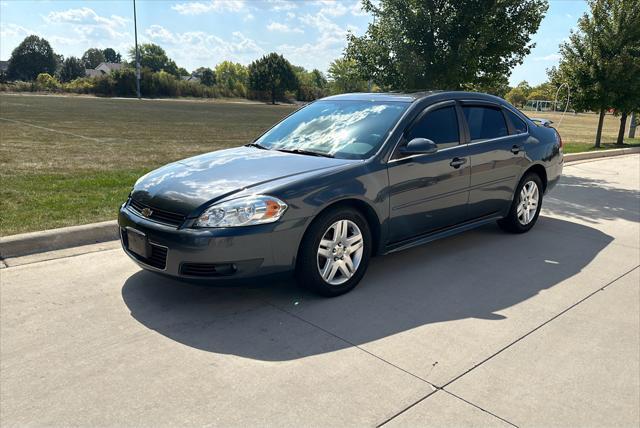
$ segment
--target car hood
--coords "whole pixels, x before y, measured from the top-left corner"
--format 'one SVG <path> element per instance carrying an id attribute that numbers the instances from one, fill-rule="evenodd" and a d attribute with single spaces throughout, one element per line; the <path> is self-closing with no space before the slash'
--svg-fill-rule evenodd
<path id="1" fill-rule="evenodd" d="M 169 164 L 150 172 L 137 181 L 131 195 L 133 199 L 149 206 L 183 215 L 188 215 L 200 207 L 243 190 L 277 180 L 290 177 L 294 180 L 296 175 L 342 166 L 354 161 L 287 153 L 250 147 L 240 147 L 208 153 Z"/>

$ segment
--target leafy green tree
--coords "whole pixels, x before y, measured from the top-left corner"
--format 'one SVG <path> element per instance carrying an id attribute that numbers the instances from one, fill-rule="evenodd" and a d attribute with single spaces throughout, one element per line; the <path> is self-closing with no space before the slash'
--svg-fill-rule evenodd
<path id="1" fill-rule="evenodd" d="M 276 100 L 284 97 L 285 91 L 292 91 L 296 89 L 298 84 L 297 78 L 292 66 L 283 56 L 276 53 L 271 53 L 255 61 L 248 66 L 249 76 L 249 88 L 255 91 L 269 92 L 272 104 L 275 104 Z"/>
<path id="2" fill-rule="evenodd" d="M 347 57 L 356 61 L 362 78 L 371 79 L 383 88 L 411 90 L 420 89 L 441 89 L 492 88 L 507 77 L 514 66 L 521 64 L 524 57 L 529 54 L 534 44 L 530 42 L 531 36 L 536 32 L 548 6 L 546 0 L 512 0 L 490 1 L 466 0 L 382 0 L 375 2 L 371 0 L 363 0 L 361 7 L 375 17 L 363 36 L 348 35 Z"/>
<path id="3" fill-rule="evenodd" d="M 521 87 L 517 86 L 508 91 L 505 98 L 508 102 L 517 107 L 522 108 L 526 104 L 527 100 L 527 94 Z"/>
<path id="4" fill-rule="evenodd" d="M 139 46 L 140 63 L 141 67 L 145 67 L 155 72 L 164 71 L 175 76 L 178 76 L 178 68 L 175 62 L 168 57 L 164 49 L 158 45 L 150 43 L 146 43 Z M 129 56 L 132 62 L 135 64 L 135 47 L 132 47 L 129 51 Z"/>
<path id="5" fill-rule="evenodd" d="M 229 61 L 224 61 L 215 67 L 215 73 L 218 87 L 220 88 L 225 96 L 246 96 L 246 90 L 248 82 L 248 69 L 244 65 L 237 63 L 233 63 Z"/>
<path id="6" fill-rule="evenodd" d="M 212 86 L 216 84 L 216 76 L 215 72 L 211 69 L 206 67 L 200 67 L 194 71 L 194 75 L 199 78 L 201 83 L 207 86 Z"/>
<path id="7" fill-rule="evenodd" d="M 102 50 L 102 52 L 106 62 L 114 63 L 118 63 L 122 62 L 122 58 L 120 53 L 116 52 L 114 49 L 110 48 L 106 48 Z"/>
<path id="8" fill-rule="evenodd" d="M 178 67 L 177 72 L 177 76 L 188 76 L 191 74 L 183 67 Z"/>
<path id="9" fill-rule="evenodd" d="M 56 73 L 57 61 L 55 54 L 48 41 L 35 35 L 30 35 L 23 40 L 13 51 L 10 58 L 7 74 L 10 79 L 32 81 L 41 73 L 46 73 L 52 75 Z"/>
<path id="10" fill-rule="evenodd" d="M 579 109 L 599 111 L 599 117 L 595 140 L 595 147 L 600 147 L 604 118 L 607 110 L 613 107 L 628 113 L 640 96 L 640 24 L 640 2 L 636 0 L 589 0 L 590 13 L 584 15 L 578 22 L 578 31 L 570 33 L 569 40 L 561 45 L 560 52 L 562 57 L 558 68 L 551 69 L 549 73 L 552 81 L 560 83 L 568 83 L 573 90 L 572 101 Z M 621 127 L 626 124 L 626 119 L 621 123 Z"/>
<path id="11" fill-rule="evenodd" d="M 85 69 L 84 65 L 81 60 L 72 56 L 67 58 L 63 61 L 62 66 L 60 72 L 60 80 L 63 82 L 69 82 L 77 78 L 85 76 Z"/>
<path id="12" fill-rule="evenodd" d="M 362 78 L 356 60 L 344 58 L 340 58 L 333 61 L 328 69 L 329 87 L 331 93 L 335 94 L 351 92 L 365 92 L 368 88 L 367 82 Z"/>
<path id="13" fill-rule="evenodd" d="M 107 62 L 105 56 L 102 50 L 95 48 L 91 48 L 86 50 L 82 56 L 81 59 L 84 64 L 85 68 L 90 69 L 94 69 L 103 62 Z"/>
<path id="14" fill-rule="evenodd" d="M 319 70 L 315 69 L 311 71 L 306 70 L 304 67 L 296 66 L 292 66 L 296 75 L 298 83 L 296 98 L 301 101 L 312 101 L 326 95 L 327 87 L 327 81 L 323 74 Z"/>

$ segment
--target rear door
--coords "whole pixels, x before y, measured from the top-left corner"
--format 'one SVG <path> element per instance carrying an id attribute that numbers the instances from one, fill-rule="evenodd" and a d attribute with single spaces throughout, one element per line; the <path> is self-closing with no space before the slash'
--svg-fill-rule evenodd
<path id="1" fill-rule="evenodd" d="M 482 102 L 464 101 L 461 106 L 470 141 L 468 145 L 471 168 L 470 187 L 468 211 L 470 219 L 478 218 L 503 213 L 510 205 L 517 182 L 525 162 L 525 145 L 528 135 L 525 124 L 524 132 L 516 129 L 505 111 L 500 105 Z"/>
<path id="2" fill-rule="evenodd" d="M 470 173 L 468 154 L 468 148 L 463 143 L 462 120 L 461 113 L 454 101 L 428 106 L 405 132 L 399 147 L 414 138 L 427 138 L 437 143 L 438 149 L 437 153 L 415 155 L 403 157 L 396 151 L 389 162 L 388 169 L 390 184 L 390 242 L 397 242 L 459 223 L 465 219 Z"/>

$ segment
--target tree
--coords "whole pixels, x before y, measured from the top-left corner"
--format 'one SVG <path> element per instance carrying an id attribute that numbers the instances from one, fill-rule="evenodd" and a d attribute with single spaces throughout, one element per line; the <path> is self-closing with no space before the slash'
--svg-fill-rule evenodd
<path id="1" fill-rule="evenodd" d="M 71 56 L 64 60 L 60 72 L 60 80 L 63 82 L 69 82 L 77 78 L 85 76 L 85 69 L 84 65 L 81 60 L 75 57 Z"/>
<path id="2" fill-rule="evenodd" d="M 122 62 L 122 58 L 120 53 L 116 52 L 114 49 L 110 48 L 106 48 L 102 50 L 102 52 L 106 62 L 114 63 L 118 63 Z"/>
<path id="3" fill-rule="evenodd" d="M 207 86 L 211 86 L 215 85 L 216 81 L 216 76 L 215 72 L 211 69 L 206 67 L 200 67 L 194 71 L 193 75 L 199 78 L 201 83 Z"/>
<path id="4" fill-rule="evenodd" d="M 168 57 L 164 49 L 158 45 L 150 43 L 146 43 L 139 46 L 140 63 L 141 67 L 145 67 L 155 72 L 158 72 L 163 70 L 175 76 L 179 76 L 177 64 Z M 135 64 L 135 48 L 131 48 L 129 51 L 129 57 Z"/>
<path id="5" fill-rule="evenodd" d="M 561 45 L 560 52 L 562 57 L 559 66 L 548 71 L 552 81 L 567 83 L 572 89 L 572 101 L 579 109 L 599 111 L 599 117 L 595 140 L 595 147 L 600 147 L 602 131 L 605 114 L 608 109 L 615 108 L 623 112 L 622 130 L 626 124 L 626 113 L 637 107 L 640 96 L 640 23 L 640 2 L 636 0 L 589 0 L 590 14 L 586 14 L 578 21 L 578 31 L 571 33 L 568 41 Z M 617 142 L 622 143 L 622 136 Z"/>
<path id="6" fill-rule="evenodd" d="M 521 87 L 517 86 L 508 91 L 504 98 L 510 103 L 517 107 L 522 107 L 526 104 L 527 100 L 527 94 Z"/>
<path id="7" fill-rule="evenodd" d="M 327 81 L 323 74 L 319 70 L 315 69 L 311 71 L 306 70 L 304 67 L 298 66 L 292 66 L 297 78 L 298 84 L 296 96 L 297 100 L 304 101 L 312 101 L 326 95 Z"/>
<path id="8" fill-rule="evenodd" d="M 34 80 L 40 73 L 55 74 L 57 64 L 57 60 L 55 54 L 48 41 L 35 35 L 30 35 L 23 40 L 12 52 L 7 73 L 10 79 L 30 81 Z"/>
<path id="9" fill-rule="evenodd" d="M 90 48 L 82 55 L 81 59 L 86 69 L 94 69 L 103 62 L 107 62 L 105 56 L 102 50 L 95 48 Z"/>
<path id="10" fill-rule="evenodd" d="M 356 61 L 362 78 L 371 80 L 385 88 L 410 90 L 421 89 L 462 89 L 477 87 L 497 87 L 496 82 L 504 81 L 514 66 L 522 63 L 523 58 L 530 52 L 534 44 L 530 42 L 531 35 L 536 32 L 548 6 L 546 0 L 504 0 L 498 1 L 458 0 L 381 0 L 375 3 L 371 0 L 362 0 L 363 9 L 373 15 L 374 19 L 363 36 L 348 35 L 347 58 Z"/>
<path id="11" fill-rule="evenodd" d="M 350 92 L 363 92 L 367 91 L 367 82 L 363 80 L 358 69 L 358 65 L 354 59 L 340 58 L 332 62 L 328 70 L 329 84 L 331 93 L 336 94 Z"/>
<path id="12" fill-rule="evenodd" d="M 225 96 L 246 96 L 246 90 L 248 82 L 248 69 L 244 65 L 237 63 L 233 63 L 229 61 L 224 61 L 215 67 L 215 73 L 218 87 L 221 88 Z"/>
<path id="13" fill-rule="evenodd" d="M 271 53 L 255 61 L 248 66 L 249 76 L 249 88 L 255 91 L 263 91 L 269 93 L 272 104 L 275 104 L 276 99 L 283 99 L 285 91 L 296 89 L 298 84 L 296 76 L 291 64 L 283 56 L 276 53 Z"/>

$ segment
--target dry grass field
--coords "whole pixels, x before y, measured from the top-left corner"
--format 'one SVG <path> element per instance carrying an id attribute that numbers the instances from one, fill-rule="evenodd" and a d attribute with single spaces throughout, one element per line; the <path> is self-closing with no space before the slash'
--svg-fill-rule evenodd
<path id="1" fill-rule="evenodd" d="M 565 114 L 553 112 L 544 112 L 524 111 L 530 117 L 549 119 L 553 121 L 553 125 L 560 133 L 563 139 L 565 146 L 565 153 L 580 152 L 592 149 L 595 140 L 595 136 L 597 128 L 598 116 L 592 113 L 583 113 L 575 114 L 568 112 Z M 620 122 L 618 117 L 609 114 L 605 116 L 602 139 L 603 148 L 612 148 L 611 145 L 615 144 L 618 132 Z M 625 136 L 627 136 L 630 123 L 627 119 L 627 126 L 625 132 Z M 633 143 L 633 141 L 627 141 L 627 143 Z M 640 136 L 640 131 L 636 134 Z"/>
<path id="2" fill-rule="evenodd" d="M 150 170 L 168 162 L 217 149 L 245 144 L 296 107 L 290 106 L 274 106 L 252 103 L 207 101 L 107 99 L 103 98 L 1 94 L 0 99 L 0 198 L 0 235 L 4 235 L 112 219 L 137 178 Z M 559 127 L 568 151 L 587 150 L 592 144 L 597 118 L 593 115 L 566 115 Z M 606 142 L 614 142 L 617 130 L 618 119 L 607 115 L 604 137 Z M 559 118 L 552 114 L 538 113 L 531 116 L 547 117 L 559 123 Z"/>

